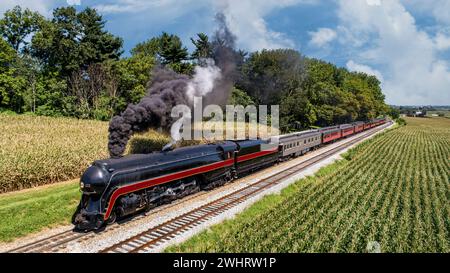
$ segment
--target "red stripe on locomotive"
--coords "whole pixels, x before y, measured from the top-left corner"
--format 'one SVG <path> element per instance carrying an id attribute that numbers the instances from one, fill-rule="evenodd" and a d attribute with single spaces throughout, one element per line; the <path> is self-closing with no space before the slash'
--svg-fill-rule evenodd
<path id="1" fill-rule="evenodd" d="M 108 219 L 111 213 L 117 198 L 125 194 L 140 190 L 154 186 L 166 183 L 176 180 L 207 172 L 212 171 L 226 167 L 232 166 L 234 162 L 233 158 L 227 160 L 215 163 L 208 165 L 186 170 L 175 173 L 153 178 L 148 180 L 143 181 L 121 187 L 114 191 L 109 201 L 107 210 L 104 216 L 104 220 Z M 238 162 L 240 162 L 252 159 L 274 153 L 278 151 L 278 148 L 271 150 L 258 152 L 238 157 Z"/>

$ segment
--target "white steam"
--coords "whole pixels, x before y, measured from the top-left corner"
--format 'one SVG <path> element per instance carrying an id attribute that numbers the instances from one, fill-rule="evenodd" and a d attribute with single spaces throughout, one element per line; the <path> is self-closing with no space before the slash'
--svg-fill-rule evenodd
<path id="1" fill-rule="evenodd" d="M 214 87 L 216 81 L 221 78 L 221 69 L 215 65 L 215 63 L 213 59 L 208 58 L 208 59 L 203 60 L 204 66 L 199 65 L 195 67 L 195 73 L 193 78 L 188 82 L 186 93 L 187 97 L 195 108 L 194 97 L 201 97 L 206 95 L 212 91 Z M 171 134 L 172 142 L 167 145 L 173 145 L 176 141 L 180 141 L 183 137 L 181 131 L 181 129 L 190 131 L 191 111 L 189 107 L 181 105 L 179 105 L 172 109 L 172 117 L 179 118 L 178 120 L 173 123 L 170 130 Z"/>
<path id="2" fill-rule="evenodd" d="M 207 58 L 204 62 L 206 66 L 195 66 L 195 73 L 193 78 L 188 84 L 186 93 L 188 98 L 192 103 L 194 100 L 194 96 L 200 97 L 204 96 L 212 91 L 214 87 L 215 82 L 221 78 L 221 69 L 215 65 L 214 59 Z"/>

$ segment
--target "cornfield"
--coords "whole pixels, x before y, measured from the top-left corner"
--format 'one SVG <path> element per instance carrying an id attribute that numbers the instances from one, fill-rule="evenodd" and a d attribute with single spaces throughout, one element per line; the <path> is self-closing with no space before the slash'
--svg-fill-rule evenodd
<path id="1" fill-rule="evenodd" d="M 89 164 L 95 160 L 109 157 L 107 149 L 108 123 L 104 122 L 88 120 L 80 120 L 68 118 L 57 118 L 36 116 L 0 114 L 0 193 L 32 187 L 71 179 L 79 177 Z M 156 132 L 152 130 L 147 133 L 134 136 L 127 148 L 127 152 L 144 152 L 159 149 L 170 140 L 167 136 Z"/>
<path id="2" fill-rule="evenodd" d="M 0 193 L 34 187 L 40 185 L 63 181 L 79 177 L 93 160 L 107 158 L 109 155 L 107 150 L 108 132 L 108 123 L 104 122 L 88 120 L 80 120 L 69 118 L 57 118 L 37 116 L 0 114 Z M 170 141 L 170 136 L 150 129 L 148 132 L 134 135 L 127 146 L 126 153 L 147 153 L 159 150 Z M 182 141 L 178 146 L 197 144 L 205 141 Z M 245 131 L 249 130 L 247 125 Z"/>
<path id="3" fill-rule="evenodd" d="M 67 180 L 76 177 L 96 158 L 103 158 L 107 156 L 107 123 L 95 121 L 91 121 L 62 118 L 38 117 L 23 115 L 8 115 L 0 114 L 0 192 L 16 190 L 59 181 Z"/>
<path id="4" fill-rule="evenodd" d="M 450 252 L 450 119 L 407 119 L 408 125 L 383 133 L 348 152 L 344 159 L 324 169 L 314 176 L 302 180 L 290 186 L 278 197 L 269 197 L 262 200 L 233 220 L 215 226 L 180 245 L 171 247 L 166 251 L 189 252 L 367 252 L 373 251 L 390 252 Z"/>

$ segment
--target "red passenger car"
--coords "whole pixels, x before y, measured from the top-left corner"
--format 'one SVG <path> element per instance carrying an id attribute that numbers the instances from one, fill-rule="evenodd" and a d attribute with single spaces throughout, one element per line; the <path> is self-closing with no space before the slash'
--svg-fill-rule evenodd
<path id="1" fill-rule="evenodd" d="M 354 129 L 355 133 L 356 133 L 360 132 L 364 130 L 364 122 L 360 122 L 362 121 L 353 123 L 354 127 Z"/>
<path id="2" fill-rule="evenodd" d="M 338 125 L 334 127 L 331 127 L 323 128 L 320 130 L 322 133 L 322 144 L 328 143 L 339 139 L 342 137 L 341 130 Z"/>
<path id="3" fill-rule="evenodd" d="M 341 131 L 341 135 L 342 137 L 346 137 L 351 135 L 355 133 L 354 128 L 354 126 L 350 124 L 345 124 L 340 126 Z"/>

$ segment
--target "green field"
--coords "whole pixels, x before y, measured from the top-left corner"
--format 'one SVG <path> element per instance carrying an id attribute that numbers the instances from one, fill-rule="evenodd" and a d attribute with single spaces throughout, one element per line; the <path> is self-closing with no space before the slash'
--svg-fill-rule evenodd
<path id="1" fill-rule="evenodd" d="M 430 119 L 407 118 L 408 125 L 383 133 L 357 147 L 346 154 L 343 160 L 324 168 L 317 175 L 302 180 L 285 189 L 281 195 L 274 195 L 264 198 L 232 220 L 214 226 L 180 245 L 171 247 L 166 251 L 173 252 L 366 252 L 368 243 L 376 241 L 380 244 L 382 252 L 450 252 L 450 120 L 442 118 Z"/>
<path id="2" fill-rule="evenodd" d="M 0 195 L 0 241 L 10 241 L 15 238 L 21 237 L 28 234 L 36 232 L 48 227 L 53 227 L 64 224 L 69 224 L 72 216 L 80 199 L 80 193 L 78 184 L 78 180 L 59 183 L 40 188 L 10 193 Z"/>

